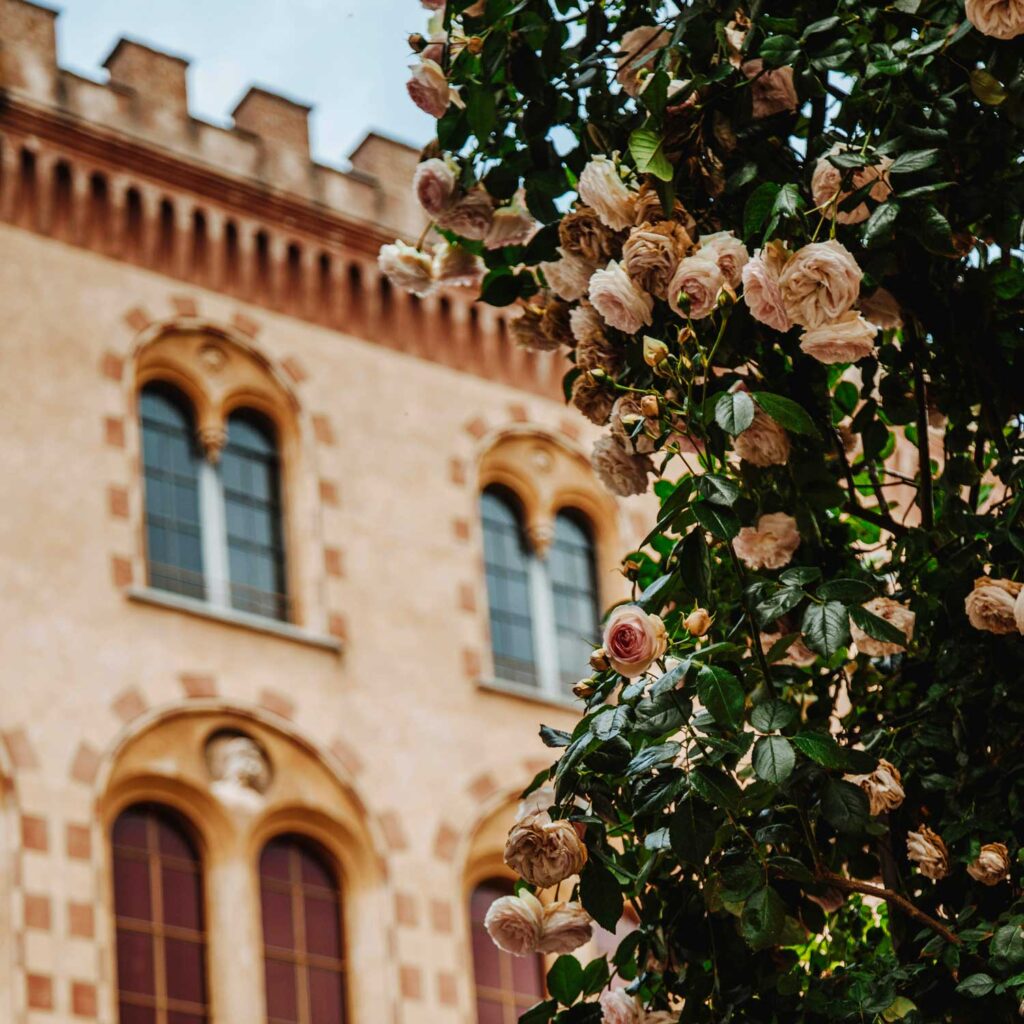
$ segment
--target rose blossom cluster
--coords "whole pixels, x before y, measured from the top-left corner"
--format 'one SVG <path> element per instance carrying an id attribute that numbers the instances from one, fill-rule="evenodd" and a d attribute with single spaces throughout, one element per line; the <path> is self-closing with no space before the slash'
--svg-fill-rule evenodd
<path id="1" fill-rule="evenodd" d="M 909 832 L 907 838 L 907 855 L 909 860 L 914 863 L 925 877 L 938 881 L 950 875 L 950 863 L 948 850 L 942 838 L 927 826 L 921 824 L 916 831 Z M 977 856 L 967 867 L 967 872 L 973 879 L 987 886 L 994 886 L 1009 878 L 1010 856 L 1006 845 L 998 842 L 982 844 Z"/>
<path id="2" fill-rule="evenodd" d="M 484 920 L 485 929 L 498 948 L 516 957 L 539 953 L 563 954 L 572 952 L 592 937 L 592 920 L 578 902 L 560 901 L 544 904 L 528 890 L 524 889 L 519 894 L 500 897 L 489 908 Z"/>
<path id="3" fill-rule="evenodd" d="M 970 624 L 976 629 L 1002 635 L 1024 633 L 1024 585 L 1012 580 L 981 577 L 974 581 L 974 587 L 965 600 L 965 608 Z"/>

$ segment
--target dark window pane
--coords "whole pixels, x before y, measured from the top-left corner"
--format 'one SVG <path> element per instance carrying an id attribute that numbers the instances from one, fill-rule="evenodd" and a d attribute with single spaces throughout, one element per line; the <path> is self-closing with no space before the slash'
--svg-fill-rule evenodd
<path id="1" fill-rule="evenodd" d="M 205 987 L 203 948 L 199 943 L 168 937 L 165 941 L 165 958 L 167 978 L 167 994 L 169 998 L 204 1005 L 206 1000 Z"/>
<path id="2" fill-rule="evenodd" d="M 283 1021 L 298 1022 L 296 974 L 296 968 L 290 963 L 269 959 L 265 962 L 266 996 L 268 1016 Z"/>
<path id="3" fill-rule="evenodd" d="M 477 1005 L 477 1018 L 478 1024 L 505 1024 L 506 1020 L 502 1004 L 486 998 L 478 998 Z"/>
<path id="4" fill-rule="evenodd" d="M 120 917 L 149 921 L 152 913 L 149 865 L 147 859 L 141 859 L 136 855 L 128 857 L 115 854 L 114 865 L 114 882 L 115 914 Z"/>
<path id="5" fill-rule="evenodd" d="M 156 1009 L 152 1007 L 146 1007 L 122 1002 L 119 1006 L 119 1024 L 156 1024 Z"/>
<path id="6" fill-rule="evenodd" d="M 341 1024 L 343 1019 L 342 1008 L 342 984 L 340 975 L 334 971 L 312 968 L 309 973 L 310 995 L 310 1020 L 316 1024 Z"/>
<path id="7" fill-rule="evenodd" d="M 333 900 L 326 900 L 315 896 L 307 895 L 305 902 L 305 911 L 308 951 L 315 954 L 339 959 L 341 950 L 339 910 L 337 903 Z"/>
<path id="8" fill-rule="evenodd" d="M 287 949 L 292 949 L 294 942 L 292 915 L 292 894 L 288 891 L 279 891 L 264 887 L 262 898 L 262 915 L 265 945 Z"/>
<path id="9" fill-rule="evenodd" d="M 289 881 L 289 854 L 290 846 L 286 843 L 275 840 L 266 845 L 261 856 L 260 865 L 260 872 L 261 876 L 285 881 Z"/>
<path id="10" fill-rule="evenodd" d="M 129 809 L 121 814 L 115 823 L 112 834 L 114 845 L 130 847 L 137 849 L 145 849 L 147 845 L 147 816 Z"/>
<path id="11" fill-rule="evenodd" d="M 170 1012 L 167 1018 L 168 1024 L 205 1024 L 208 1019 L 206 1016 L 177 1012 Z"/>
<path id="12" fill-rule="evenodd" d="M 117 935 L 117 958 L 119 987 L 121 992 L 151 995 L 155 994 L 155 980 L 153 956 L 153 940 L 151 935 L 144 933 L 119 929 Z"/>
<path id="13" fill-rule="evenodd" d="M 336 892 L 336 881 L 332 869 L 318 855 L 306 849 L 301 858 L 301 879 L 304 884 L 325 889 L 332 893 Z"/>
<path id="14" fill-rule="evenodd" d="M 555 534 L 548 558 L 549 571 L 553 595 L 560 676 L 567 686 L 571 686 L 584 672 L 599 630 L 599 607 L 596 579 L 594 546 L 589 531 L 576 513 L 564 511 L 558 514 L 555 521 Z"/>

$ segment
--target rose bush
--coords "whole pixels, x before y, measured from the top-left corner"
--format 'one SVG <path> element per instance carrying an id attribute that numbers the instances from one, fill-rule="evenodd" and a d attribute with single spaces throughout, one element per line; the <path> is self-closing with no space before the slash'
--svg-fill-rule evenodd
<path id="1" fill-rule="evenodd" d="M 546 998 L 522 1019 L 543 1022 L 1011 1021 L 1024 999 L 1024 902 L 1020 897 L 1024 812 L 1023 438 L 1024 0 L 692 0 L 685 4 L 615 0 L 432 0 L 429 33 L 416 37 L 411 97 L 440 119 L 415 184 L 436 231 L 425 248 L 385 246 L 380 266 L 396 284 L 422 294 L 457 281 L 479 284 L 481 301 L 518 308 L 510 336 L 523 347 L 565 354 L 565 397 L 605 432 L 593 450 L 594 472 L 617 496 L 656 492 L 661 510 L 642 546 L 623 560 L 633 599 L 610 613 L 589 674 L 574 687 L 584 711 L 573 732 L 541 732 L 561 756 L 530 788 L 554 787 L 509 836 L 508 863 L 525 879 L 487 915 L 494 940 L 517 954 L 556 953 Z M 629 906 L 631 925 L 612 956 L 576 961 L 595 923 L 613 932 Z"/>

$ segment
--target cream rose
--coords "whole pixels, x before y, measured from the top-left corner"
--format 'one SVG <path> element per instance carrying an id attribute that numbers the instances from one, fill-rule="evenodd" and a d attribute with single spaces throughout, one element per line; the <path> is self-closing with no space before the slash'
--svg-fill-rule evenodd
<path id="1" fill-rule="evenodd" d="M 648 455 L 633 455 L 625 451 L 615 438 L 609 434 L 595 441 L 591 456 L 591 465 L 602 484 L 613 494 L 622 497 L 646 493 L 650 474 L 655 469 Z"/>
<path id="2" fill-rule="evenodd" d="M 539 900 L 526 889 L 518 896 L 511 895 L 498 898 L 489 908 L 484 920 L 484 926 L 495 945 L 500 949 L 515 956 L 524 956 L 537 952 L 541 938 L 544 915 L 544 909 Z"/>
<path id="3" fill-rule="evenodd" d="M 434 268 L 432 256 L 400 240 L 396 240 L 393 244 L 384 245 L 380 250 L 378 258 L 378 265 L 389 281 L 397 287 L 422 297 L 430 293 L 435 287 Z"/>
<path id="4" fill-rule="evenodd" d="M 420 205 L 430 216 L 435 217 L 448 208 L 452 201 L 457 187 L 457 178 L 456 169 L 450 161 L 439 158 L 432 158 L 418 164 L 413 176 L 413 191 Z"/>
<path id="5" fill-rule="evenodd" d="M 578 179 L 578 191 L 581 201 L 592 209 L 606 226 L 616 231 L 622 230 L 632 225 L 634 196 L 621 177 L 617 163 L 602 154 L 592 158 L 583 169 Z"/>
<path id="6" fill-rule="evenodd" d="M 835 216 L 836 222 L 846 225 L 858 224 L 868 219 L 871 210 L 864 201 L 852 210 L 839 209 L 843 202 L 851 195 L 874 181 L 869 193 L 872 199 L 880 203 L 885 201 L 892 192 L 888 171 L 893 161 L 887 157 L 879 158 L 878 163 L 855 170 L 849 180 L 851 187 L 844 191 L 842 187 L 844 172 L 832 164 L 828 158 L 846 150 L 846 146 L 837 143 L 828 154 L 817 161 L 811 183 L 812 196 L 817 207 Z"/>
<path id="7" fill-rule="evenodd" d="M 582 257 L 559 248 L 560 260 L 541 263 L 540 267 L 551 290 L 565 301 L 573 302 L 583 297 L 587 292 L 590 279 L 596 268 L 594 264 Z"/>
<path id="8" fill-rule="evenodd" d="M 778 512 L 760 516 L 756 527 L 743 527 L 733 541 L 733 547 L 738 557 L 751 569 L 778 569 L 788 564 L 800 543 L 800 536 L 795 519 L 786 513 Z"/>
<path id="9" fill-rule="evenodd" d="M 776 69 L 764 70 L 763 60 L 759 58 L 742 63 L 742 71 L 751 82 L 752 116 L 756 119 L 772 116 L 778 113 L 795 111 L 799 106 L 799 101 L 794 84 L 793 69 L 787 66 Z"/>
<path id="10" fill-rule="evenodd" d="M 664 48 L 670 42 L 671 34 L 658 26 L 641 26 L 626 32 L 620 41 L 619 48 L 621 52 L 617 59 L 618 67 L 616 78 L 626 93 L 632 97 L 637 96 L 642 90 L 641 72 L 653 63 L 659 50 Z"/>
<path id="11" fill-rule="evenodd" d="M 1003 40 L 1012 39 L 1024 33 L 1024 0 L 966 0 L 966 17 L 983 34 Z"/>
<path id="12" fill-rule="evenodd" d="M 698 244 L 697 255 L 715 260 L 726 282 L 734 289 L 738 289 L 742 281 L 742 272 L 750 258 L 748 251 L 742 241 L 734 236 L 733 231 L 722 231 L 700 237 Z"/>
<path id="13" fill-rule="evenodd" d="M 806 330 L 801 336 L 800 347 L 803 352 L 824 364 L 853 363 L 872 354 L 875 350 L 875 337 L 879 329 L 854 310 L 850 310 L 836 321 Z"/>
<path id="14" fill-rule="evenodd" d="M 637 286 L 618 262 L 610 261 L 605 269 L 596 271 L 591 278 L 589 286 L 589 300 L 608 325 L 629 334 L 636 334 L 642 326 L 651 324 L 654 299 Z"/>
<path id="15" fill-rule="evenodd" d="M 433 260 L 435 278 L 438 283 L 455 287 L 479 287 L 486 273 L 486 268 L 482 259 L 460 245 L 445 242 L 435 246 Z"/>
<path id="16" fill-rule="evenodd" d="M 641 1024 L 641 1008 L 635 997 L 629 995 L 622 989 L 604 991 L 598 1000 L 602 1011 L 602 1024 Z"/>
<path id="17" fill-rule="evenodd" d="M 660 617 L 646 613 L 636 605 L 620 605 L 610 615 L 605 626 L 602 645 L 613 669 L 623 676 L 632 677 L 643 675 L 654 661 L 663 656 L 667 647 L 667 633 Z"/>
<path id="18" fill-rule="evenodd" d="M 1001 843 L 989 843 L 982 846 L 978 856 L 967 868 L 968 875 L 987 886 L 994 886 L 1005 880 L 1008 876 L 1010 864 L 1008 847 Z"/>
<path id="19" fill-rule="evenodd" d="M 407 91 L 410 97 L 419 108 L 432 117 L 439 118 L 443 116 L 452 100 L 454 91 L 450 86 L 442 68 L 435 60 L 423 59 L 417 64 L 410 67 L 413 73 L 407 84 Z"/>
<path id="20" fill-rule="evenodd" d="M 924 876 L 933 880 L 939 880 L 949 875 L 949 865 L 948 852 L 941 837 L 923 824 L 917 831 L 908 833 L 907 840 L 907 856 L 910 861 L 916 863 Z"/>
<path id="21" fill-rule="evenodd" d="M 975 580 L 974 588 L 965 601 L 965 608 L 970 624 L 977 629 L 1001 635 L 1006 635 L 1019 631 L 1016 616 L 1016 602 L 1022 590 L 1021 584 L 1012 581 L 982 577 Z"/>
<path id="22" fill-rule="evenodd" d="M 755 408 L 754 418 L 750 426 L 734 438 L 734 449 L 741 459 L 753 465 L 761 467 L 787 464 L 790 451 L 790 441 L 787 433 L 779 424 L 760 408 Z"/>
<path id="23" fill-rule="evenodd" d="M 494 211 L 490 227 L 484 239 L 484 244 L 487 249 L 496 249 L 510 246 L 526 244 L 536 232 L 539 224 L 518 200 L 509 205 L 501 207 Z"/>
<path id="24" fill-rule="evenodd" d="M 691 244 L 689 236 L 683 226 L 673 221 L 663 221 L 655 225 L 647 224 L 634 228 L 623 247 L 622 264 L 627 273 L 643 291 L 662 299 L 666 298 L 669 284 L 679 262 L 685 255 Z"/>
<path id="25" fill-rule="evenodd" d="M 896 809 L 904 802 L 905 795 L 899 770 L 887 760 L 881 759 L 872 773 L 864 775 L 846 776 L 846 780 L 858 786 L 868 795 L 870 814 L 874 816 Z"/>
<path id="26" fill-rule="evenodd" d="M 884 620 L 904 634 L 908 643 L 912 639 L 916 618 L 915 613 L 893 599 L 884 596 L 874 598 L 863 605 L 865 610 Z M 905 651 L 905 645 L 879 640 L 868 635 L 855 623 L 851 623 L 851 635 L 859 651 L 871 657 L 881 657 L 893 655 Z"/>
<path id="27" fill-rule="evenodd" d="M 725 282 L 724 277 L 716 261 L 704 255 L 694 255 L 681 260 L 668 286 L 668 301 L 672 310 L 680 316 L 696 320 L 706 318 L 714 310 L 719 293 Z"/>
<path id="28" fill-rule="evenodd" d="M 792 321 L 806 328 L 814 328 L 837 320 L 852 307 L 858 298 L 862 273 L 854 258 L 842 244 L 834 240 L 824 242 L 810 243 L 796 252 L 782 270 L 779 281 L 782 297 L 787 312 Z"/>
<path id="29" fill-rule="evenodd" d="M 742 267 L 741 278 L 743 286 L 743 298 L 752 315 L 755 319 L 780 332 L 788 332 L 793 325 L 784 305 L 779 284 L 779 268 L 775 264 L 779 262 L 771 259 L 759 249 L 753 258 Z"/>
<path id="30" fill-rule="evenodd" d="M 587 861 L 587 851 L 572 824 L 564 820 L 551 821 L 546 814 L 529 817 L 515 824 L 508 836 L 504 850 L 505 864 L 532 884 L 541 888 L 548 888 L 580 872 Z"/>
<path id="31" fill-rule="evenodd" d="M 494 214 L 494 202 L 492 198 L 482 186 L 476 186 L 456 200 L 436 218 L 440 226 L 468 239 L 482 241 L 488 234 L 492 225 Z"/>
<path id="32" fill-rule="evenodd" d="M 555 902 L 544 907 L 541 934 L 536 948 L 540 952 L 554 954 L 571 953 L 592 938 L 592 919 L 578 902 Z"/>

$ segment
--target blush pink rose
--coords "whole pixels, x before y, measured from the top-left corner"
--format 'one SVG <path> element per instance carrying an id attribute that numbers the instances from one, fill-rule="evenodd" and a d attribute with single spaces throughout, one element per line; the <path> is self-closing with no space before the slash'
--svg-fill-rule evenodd
<path id="1" fill-rule="evenodd" d="M 597 155 L 592 158 L 583 169 L 578 180 L 578 191 L 581 201 L 595 212 L 602 223 L 614 231 L 622 230 L 633 225 L 635 196 L 622 179 L 617 162 L 603 155 Z"/>
<path id="2" fill-rule="evenodd" d="M 602 1011 L 602 1024 L 640 1024 L 641 1018 L 641 1009 L 635 997 L 629 995 L 622 989 L 604 991 L 598 1000 Z"/>
<path id="3" fill-rule="evenodd" d="M 573 302 L 583 297 L 587 292 L 590 279 L 595 270 L 595 266 L 583 257 L 559 248 L 560 260 L 541 263 L 540 267 L 550 288 L 557 296 L 566 301 Z"/>
<path id="4" fill-rule="evenodd" d="M 455 194 L 457 185 L 456 169 L 449 161 L 438 158 L 432 158 L 418 164 L 413 179 L 413 189 L 420 206 L 432 217 L 436 217 L 449 207 Z"/>
<path id="5" fill-rule="evenodd" d="M 484 244 L 487 249 L 497 249 L 505 247 L 526 244 L 535 233 L 539 226 L 532 216 L 517 200 L 508 205 L 501 207 L 494 211 L 490 228 L 484 240 Z"/>
<path id="6" fill-rule="evenodd" d="M 643 675 L 654 661 L 663 656 L 667 647 L 667 633 L 660 617 L 646 613 L 636 605 L 622 605 L 613 611 L 605 626 L 602 645 L 613 669 L 623 676 L 632 677 Z"/>
<path id="7" fill-rule="evenodd" d="M 412 66 L 412 76 L 407 84 L 407 92 L 415 104 L 426 113 L 436 118 L 443 117 L 452 99 L 452 90 L 441 66 L 434 60 L 427 58 Z"/>
<path id="8" fill-rule="evenodd" d="M 796 111 L 800 105 L 794 83 L 793 69 L 787 66 L 775 69 L 764 70 L 763 60 L 758 58 L 743 63 L 742 71 L 751 82 L 752 105 L 752 116 L 756 119 L 765 118 L 779 113 Z"/>
<path id="9" fill-rule="evenodd" d="M 433 261 L 435 278 L 439 284 L 455 287 L 479 287 L 486 273 L 486 268 L 482 259 L 460 245 L 445 242 L 435 246 Z"/>
<path id="10" fill-rule="evenodd" d="M 396 240 L 394 243 L 382 246 L 379 253 L 378 265 L 389 281 L 397 287 L 421 297 L 428 295 L 435 287 L 434 268 L 432 256 L 400 240 Z"/>
<path id="11" fill-rule="evenodd" d="M 834 212 L 837 223 L 848 225 L 861 223 L 869 218 L 870 210 L 864 201 L 852 210 L 839 209 L 844 200 L 853 193 L 874 182 L 868 195 L 876 202 L 884 202 L 892 192 L 888 170 L 893 161 L 887 157 L 881 157 L 876 164 L 858 169 L 849 177 L 850 189 L 842 190 L 844 173 L 829 161 L 827 157 L 844 151 L 848 148 L 838 143 L 827 155 L 818 160 L 812 177 L 811 188 L 815 204 L 821 209 Z"/>
<path id="12" fill-rule="evenodd" d="M 541 936 L 545 909 L 535 895 L 524 889 L 519 896 L 512 895 L 501 897 L 494 902 L 485 915 L 484 926 L 495 945 L 500 949 L 515 956 L 524 956 L 537 952 Z"/>
<path id="13" fill-rule="evenodd" d="M 837 320 L 855 304 L 859 295 L 862 271 L 849 251 L 837 240 L 806 244 L 787 262 L 779 277 L 780 289 L 787 313 L 793 322 L 807 328 L 814 328 Z"/>
<path id="14" fill-rule="evenodd" d="M 608 325 L 629 334 L 636 334 L 642 326 L 651 324 L 654 301 L 651 296 L 638 287 L 618 262 L 610 261 L 606 269 L 596 271 L 591 278 L 589 286 L 589 300 Z"/>
<path id="15" fill-rule="evenodd" d="M 761 467 L 787 464 L 790 451 L 790 443 L 788 434 L 779 424 L 760 408 L 756 408 L 752 424 L 734 438 L 734 450 L 741 459 L 753 465 Z"/>
<path id="16" fill-rule="evenodd" d="M 733 547 L 738 557 L 751 569 L 778 569 L 788 565 L 800 543 L 800 536 L 795 519 L 785 513 L 779 512 L 760 516 L 756 527 L 743 527 L 733 541 Z"/>
<path id="17" fill-rule="evenodd" d="M 483 186 L 478 185 L 460 197 L 437 217 L 437 223 L 442 227 L 452 231 L 467 239 L 482 241 L 490 231 L 494 215 L 494 201 Z"/>
<path id="18" fill-rule="evenodd" d="M 734 235 L 732 231 L 723 231 L 699 237 L 697 254 L 714 260 L 717 264 L 725 280 L 734 290 L 741 285 L 743 267 L 748 263 L 750 256 L 743 242 Z"/>
<path id="19" fill-rule="evenodd" d="M 616 79 L 627 94 L 635 98 L 642 91 L 644 83 L 641 79 L 641 72 L 653 63 L 659 51 L 670 42 L 671 36 L 669 32 L 657 26 L 641 26 L 624 33 L 619 45 L 621 53 L 617 59 L 618 67 Z"/>
<path id="20" fill-rule="evenodd" d="M 1024 0 L 965 0 L 966 15 L 971 24 L 985 35 L 1004 40 L 1012 39 L 1024 33 Z"/>
<path id="21" fill-rule="evenodd" d="M 680 261 L 669 285 L 668 290 L 669 305 L 678 315 L 695 320 L 706 318 L 714 311 L 719 292 L 726 282 L 717 261 L 704 255 L 694 255 Z M 680 300 L 684 294 L 689 306 L 685 308 Z"/>
<path id="22" fill-rule="evenodd" d="M 780 290 L 778 273 L 771 260 L 762 256 L 762 250 L 758 250 L 753 258 L 742 267 L 743 298 L 753 318 L 781 332 L 787 332 L 793 327 L 792 322 L 786 311 Z"/>
<path id="23" fill-rule="evenodd" d="M 537 944 L 537 952 L 560 954 L 571 953 L 592 938 L 592 919 L 578 902 L 556 902 L 544 906 L 540 938 Z"/>
<path id="24" fill-rule="evenodd" d="M 860 300 L 860 311 L 867 320 L 883 330 L 902 327 L 902 316 L 899 304 L 893 295 L 887 289 L 880 287 L 867 296 L 862 296 Z"/>
<path id="25" fill-rule="evenodd" d="M 836 321 L 805 331 L 801 336 L 800 346 L 801 350 L 823 364 L 853 363 L 872 354 L 875 349 L 875 337 L 879 329 L 852 309 Z"/>

